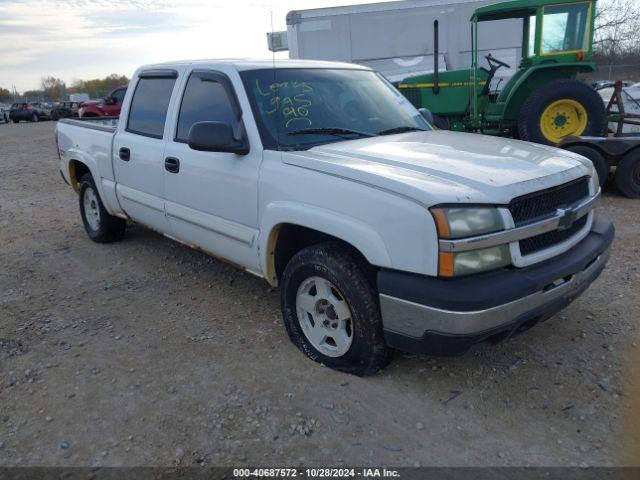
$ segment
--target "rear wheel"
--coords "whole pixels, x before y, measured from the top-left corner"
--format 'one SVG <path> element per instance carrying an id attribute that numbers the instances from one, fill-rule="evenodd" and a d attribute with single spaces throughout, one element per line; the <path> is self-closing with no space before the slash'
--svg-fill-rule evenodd
<path id="1" fill-rule="evenodd" d="M 632 198 L 640 198 L 640 149 L 637 149 L 628 153 L 623 157 L 616 170 L 615 177 L 615 181 L 618 188 L 625 196 Z"/>
<path id="2" fill-rule="evenodd" d="M 553 145 L 557 144 L 564 138 L 570 136 L 603 136 L 606 131 L 606 114 L 604 104 L 598 93 L 585 84 L 576 80 L 560 80 L 540 86 L 532 92 L 522 106 L 518 118 L 518 130 L 521 139 L 538 143 Z"/>
<path id="3" fill-rule="evenodd" d="M 290 338 L 295 345 L 311 359 L 337 370 L 361 376 L 375 373 L 389 362 L 389 350 L 385 343 L 382 330 L 382 322 L 376 294 L 367 264 L 348 248 L 336 242 L 327 242 L 308 247 L 295 254 L 287 265 L 282 278 L 281 295 L 284 323 Z"/>
<path id="4" fill-rule="evenodd" d="M 587 158 L 592 162 L 598 175 L 600 187 L 603 188 L 606 183 L 609 173 L 609 167 L 605 159 L 601 153 L 595 149 L 584 145 L 575 145 L 577 146 L 568 147 L 566 150 L 574 152 Z"/>
<path id="5" fill-rule="evenodd" d="M 116 241 L 121 239 L 124 235 L 126 227 L 126 222 L 124 219 L 110 215 L 106 210 L 100 198 L 91 174 L 85 174 L 82 178 L 80 183 L 79 200 L 80 209 L 83 222 L 86 231 L 90 238 L 96 242 L 101 243 L 107 243 Z"/>

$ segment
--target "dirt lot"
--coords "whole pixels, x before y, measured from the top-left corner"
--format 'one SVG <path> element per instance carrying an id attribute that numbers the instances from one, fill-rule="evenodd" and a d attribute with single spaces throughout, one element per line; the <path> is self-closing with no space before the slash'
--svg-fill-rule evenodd
<path id="1" fill-rule="evenodd" d="M 0 125 L 0 465 L 225 465 L 249 463 L 263 465 L 612 465 L 632 462 L 639 435 L 629 421 L 640 414 L 629 378 L 638 364 L 640 202 L 621 198 L 612 187 L 599 208 L 616 222 L 617 232 L 610 265 L 584 296 L 555 318 L 508 342 L 449 360 L 397 354 L 391 366 L 372 378 L 359 378 L 338 373 L 307 360 L 288 340 L 279 314 L 279 294 L 263 281 L 133 224 L 121 243 L 100 246 L 90 241 L 82 228 L 75 194 L 60 178 L 53 137 L 54 122 L 36 124 Z"/>

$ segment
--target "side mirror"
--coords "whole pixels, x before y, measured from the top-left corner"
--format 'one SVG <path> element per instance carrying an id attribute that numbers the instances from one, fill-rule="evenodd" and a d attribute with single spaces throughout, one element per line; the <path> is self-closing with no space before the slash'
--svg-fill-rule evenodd
<path id="1" fill-rule="evenodd" d="M 118 102 L 117 101 L 114 97 L 106 97 L 104 100 L 105 104 L 108 105 L 114 105 Z"/>
<path id="2" fill-rule="evenodd" d="M 224 122 L 206 121 L 204 122 L 197 122 L 191 126 L 188 136 L 188 144 L 190 148 L 200 151 L 221 152 L 235 153 L 241 155 L 246 155 L 249 151 L 248 145 L 245 139 L 239 141 L 234 138 L 233 130 L 230 124 Z"/>
<path id="3" fill-rule="evenodd" d="M 423 108 L 419 108 L 418 110 L 422 116 L 429 124 L 429 125 L 433 125 L 434 123 L 434 119 L 432 114 L 429 109 Z"/>

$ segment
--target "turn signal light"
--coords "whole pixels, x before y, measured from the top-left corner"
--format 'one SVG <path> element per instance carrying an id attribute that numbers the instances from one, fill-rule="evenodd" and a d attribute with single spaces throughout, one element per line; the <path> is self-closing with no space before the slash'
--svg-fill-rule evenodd
<path id="1" fill-rule="evenodd" d="M 438 271 L 440 276 L 447 277 L 454 277 L 454 254 L 450 252 L 440 252 L 439 254 Z"/>
<path id="2" fill-rule="evenodd" d="M 443 209 L 441 208 L 432 208 L 431 211 L 436 223 L 438 234 L 440 238 L 449 238 L 451 235 L 451 233 L 447 219 Z"/>

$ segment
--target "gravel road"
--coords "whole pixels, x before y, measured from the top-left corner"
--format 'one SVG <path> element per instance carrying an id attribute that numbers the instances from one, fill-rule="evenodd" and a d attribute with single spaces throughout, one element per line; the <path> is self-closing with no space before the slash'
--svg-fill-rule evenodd
<path id="1" fill-rule="evenodd" d="M 402 466 L 597 465 L 640 464 L 638 426 L 640 390 L 631 383 L 639 362 L 640 202 L 622 198 L 611 185 L 598 210 L 613 218 L 617 231 L 610 264 L 598 281 L 576 302 L 553 319 L 505 343 L 455 358 L 434 358 L 397 354 L 391 365 L 375 377 L 359 378 L 334 372 L 308 360 L 289 342 L 281 321 L 278 291 L 252 276 L 137 225 L 131 225 L 123 242 L 101 246 L 90 241 L 82 228 L 76 195 L 60 178 L 53 136 L 54 122 L 0 126 L 0 466 L 170 465 L 387 465 Z"/>

